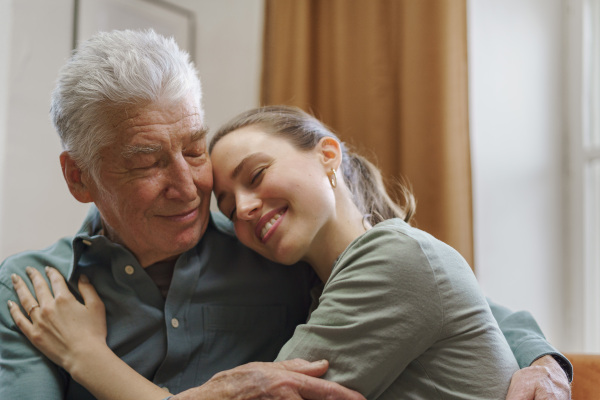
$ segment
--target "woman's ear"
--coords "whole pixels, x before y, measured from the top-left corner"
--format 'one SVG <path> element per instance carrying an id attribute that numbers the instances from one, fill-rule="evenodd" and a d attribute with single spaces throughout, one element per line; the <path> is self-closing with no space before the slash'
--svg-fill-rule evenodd
<path id="1" fill-rule="evenodd" d="M 342 161 L 342 151 L 340 142 L 334 138 L 330 137 L 323 137 L 316 146 L 320 157 L 323 164 L 326 168 L 326 170 L 337 169 L 341 165 Z"/>
<path id="2" fill-rule="evenodd" d="M 74 160 L 67 151 L 63 151 L 60 155 L 60 161 L 63 175 L 71 193 L 75 198 L 77 200 L 83 203 L 93 202 L 92 196 L 85 182 L 87 178 Z"/>

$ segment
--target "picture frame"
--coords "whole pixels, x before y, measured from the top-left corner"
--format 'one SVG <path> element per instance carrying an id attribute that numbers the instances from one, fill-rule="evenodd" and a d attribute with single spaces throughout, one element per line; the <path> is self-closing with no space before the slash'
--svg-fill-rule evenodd
<path id="1" fill-rule="evenodd" d="M 99 31 L 108 31 L 118 29 L 145 29 L 152 28 L 158 33 L 167 37 L 174 37 L 179 46 L 190 54 L 192 60 L 195 60 L 196 34 L 195 15 L 192 11 L 165 1 L 157 0 L 74 0 L 73 25 L 73 35 L 72 48 L 76 50 L 78 43 L 86 40 Z"/>

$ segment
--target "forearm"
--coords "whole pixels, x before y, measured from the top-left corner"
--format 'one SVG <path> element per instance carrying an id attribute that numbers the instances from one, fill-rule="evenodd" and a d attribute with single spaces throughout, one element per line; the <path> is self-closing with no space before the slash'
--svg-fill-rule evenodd
<path id="1" fill-rule="evenodd" d="M 148 380 L 133 369 L 118 357 L 107 347 L 91 348 L 79 354 L 75 360 L 69 361 L 65 367 L 70 373 L 73 379 L 82 385 L 99 400 L 135 400 L 139 399 L 150 400 L 161 400 L 167 397 L 169 393 Z"/>
<path id="2" fill-rule="evenodd" d="M 529 367 L 533 362 L 546 355 L 552 355 L 567 375 L 570 382 L 572 379 L 572 367 L 568 360 L 549 343 L 547 341 L 541 329 L 531 314 L 524 311 L 514 312 L 505 307 L 493 302 L 489 299 L 487 299 L 493 314 L 514 355 L 521 368 Z"/>

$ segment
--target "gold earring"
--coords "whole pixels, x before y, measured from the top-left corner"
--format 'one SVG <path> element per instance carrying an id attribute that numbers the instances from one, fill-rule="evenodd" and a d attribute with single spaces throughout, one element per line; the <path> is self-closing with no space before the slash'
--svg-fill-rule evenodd
<path id="1" fill-rule="evenodd" d="M 337 184 L 337 176 L 335 168 L 334 170 L 333 168 L 329 174 L 328 172 L 328 177 L 332 188 L 336 188 Z"/>

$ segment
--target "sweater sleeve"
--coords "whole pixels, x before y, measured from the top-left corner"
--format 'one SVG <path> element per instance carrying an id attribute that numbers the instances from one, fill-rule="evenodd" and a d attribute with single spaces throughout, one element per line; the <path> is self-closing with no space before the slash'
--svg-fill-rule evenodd
<path id="1" fill-rule="evenodd" d="M 488 302 L 490 306 L 492 313 L 516 358 L 520 368 L 528 367 L 536 360 L 541 357 L 547 355 L 552 355 L 566 373 L 571 383 L 573 377 L 573 367 L 566 357 L 556 350 L 552 345 L 547 342 L 545 337 L 539 326 L 533 317 L 529 312 L 523 311 L 514 312 L 505 307 L 493 302 L 488 298 Z"/>

